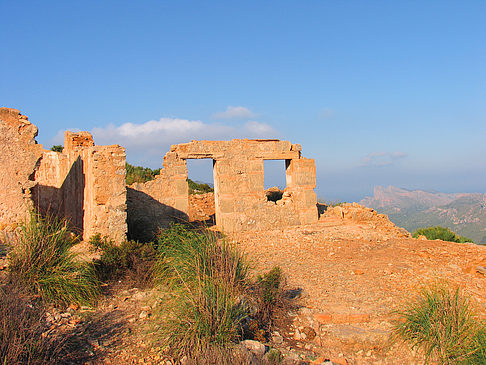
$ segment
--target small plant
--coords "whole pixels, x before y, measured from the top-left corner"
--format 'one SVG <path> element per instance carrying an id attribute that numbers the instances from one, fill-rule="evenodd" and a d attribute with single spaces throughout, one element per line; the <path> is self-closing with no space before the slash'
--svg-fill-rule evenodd
<path id="1" fill-rule="evenodd" d="M 470 242 L 474 242 L 470 239 L 459 235 L 447 228 L 438 226 L 434 226 L 436 227 L 421 228 L 417 230 L 413 234 L 413 238 L 417 238 L 421 235 L 425 236 L 428 240 L 437 240 L 435 239 L 446 241 L 461 243 Z"/>
<path id="2" fill-rule="evenodd" d="M 152 271 L 157 255 L 152 243 L 142 243 L 135 241 L 127 241 L 123 242 L 119 245 L 114 244 L 113 242 L 104 238 L 97 234 L 90 239 L 90 243 L 97 249 L 101 251 L 101 255 L 99 259 L 95 261 L 95 267 L 99 279 L 103 281 L 116 280 L 123 276 L 130 282 L 134 282 L 137 286 L 144 287 L 152 283 Z"/>
<path id="3" fill-rule="evenodd" d="M 393 334 L 394 340 L 401 340 L 409 344 L 412 348 L 422 351 L 427 362 L 434 361 L 440 364 L 486 364 L 486 325 L 480 321 L 472 309 L 468 298 L 461 295 L 459 289 L 453 290 L 441 285 L 436 285 L 422 290 L 418 298 L 407 305 L 403 310 L 396 312 L 398 318 L 395 325 Z"/>
<path id="4" fill-rule="evenodd" d="M 16 241 L 10 243 L 13 248 L 9 255 L 9 277 L 12 282 L 17 282 L 30 292 L 41 297 L 44 301 L 59 304 L 90 304 L 96 299 L 99 293 L 99 284 L 96 278 L 93 266 L 87 263 L 80 262 L 77 257 L 70 249 L 75 242 L 74 238 L 68 230 L 66 221 L 60 221 L 51 216 L 42 217 L 36 213 L 32 213 L 29 222 L 23 225 Z"/>
<path id="5" fill-rule="evenodd" d="M 250 297 L 254 304 L 254 312 L 249 323 L 249 336 L 260 341 L 264 341 L 271 331 L 272 325 L 272 319 L 276 310 L 286 307 L 286 301 L 283 295 L 283 273 L 277 265 L 268 272 L 258 276 L 255 283 L 251 287 L 249 291 Z"/>
<path id="6" fill-rule="evenodd" d="M 157 242 L 157 249 L 160 255 L 155 267 L 155 275 L 159 283 L 167 286 L 171 299 L 166 301 L 159 314 L 161 329 L 159 333 L 162 344 L 172 356 L 180 359 L 185 356 L 196 363 L 240 363 L 236 355 L 237 351 L 227 351 L 232 345 L 242 339 L 249 338 L 265 341 L 270 331 L 273 316 L 278 308 L 283 310 L 285 301 L 282 288 L 283 276 L 281 269 L 277 267 L 251 281 L 248 275 L 249 267 L 244 256 L 234 246 L 227 243 L 224 239 L 219 239 L 213 232 L 191 230 L 180 224 L 174 224 L 168 229 L 160 232 Z"/>

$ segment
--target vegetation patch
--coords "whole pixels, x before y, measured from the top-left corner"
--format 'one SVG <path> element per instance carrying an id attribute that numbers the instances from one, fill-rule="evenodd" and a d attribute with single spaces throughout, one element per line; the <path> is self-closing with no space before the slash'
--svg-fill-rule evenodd
<path id="1" fill-rule="evenodd" d="M 55 363 L 65 342 L 58 337 L 52 338 L 42 335 L 47 329 L 45 325 L 45 311 L 41 303 L 34 300 L 13 284 L 6 286 L 0 287 L 0 364 L 42 364 Z"/>
<path id="2" fill-rule="evenodd" d="M 187 179 L 189 190 L 189 194 L 203 194 L 211 192 L 214 192 L 214 190 L 209 184 L 203 183 L 197 183 L 190 179 Z"/>
<path id="3" fill-rule="evenodd" d="M 119 245 L 114 244 L 113 242 L 101 237 L 99 234 L 92 237 L 90 241 L 94 248 L 100 252 L 100 258 L 96 260 L 94 264 L 98 278 L 102 281 L 118 280 L 121 276 L 138 287 L 148 287 L 152 282 L 152 277 L 153 266 L 156 260 L 157 253 L 152 242 L 142 243 L 135 241 L 127 241 L 123 242 Z"/>
<path id="4" fill-rule="evenodd" d="M 256 331 L 249 331 L 249 324 L 258 323 L 257 329 L 269 329 L 268 316 L 274 311 L 270 307 L 276 303 L 282 277 L 280 269 L 274 269 L 269 273 L 257 278 L 256 282 L 251 281 L 248 274 L 249 266 L 244 256 L 232 245 L 217 237 L 214 233 L 189 230 L 180 224 L 176 224 L 161 233 L 157 243 L 160 256 L 155 269 L 157 280 L 168 287 L 171 298 L 160 310 L 160 339 L 163 347 L 171 355 L 179 359 L 186 357 L 197 363 L 205 363 L 210 360 L 219 363 L 235 363 L 235 353 L 231 349 L 232 345 L 253 335 Z"/>
<path id="5" fill-rule="evenodd" d="M 427 362 L 434 361 L 439 364 L 486 364 L 486 324 L 480 320 L 472 308 L 469 299 L 461 294 L 459 289 L 454 290 L 442 285 L 436 285 L 422 290 L 417 299 L 407 305 L 403 310 L 396 312 L 398 317 L 394 329 L 394 339 L 403 341 L 415 349 L 422 352 Z"/>
<path id="6" fill-rule="evenodd" d="M 427 239 L 432 240 L 437 240 L 435 239 L 446 241 L 461 243 L 470 242 L 474 243 L 473 240 L 463 236 L 458 235 L 454 232 L 447 228 L 439 226 L 434 226 L 436 227 L 421 228 L 417 230 L 413 233 L 413 238 L 417 238 L 422 235 L 426 237 Z"/>
<path id="7" fill-rule="evenodd" d="M 152 170 L 152 169 L 146 167 L 136 166 L 126 163 L 126 185 L 130 185 L 134 183 L 144 183 L 148 181 L 153 180 L 155 176 L 160 174 L 160 168 Z"/>
<path id="8" fill-rule="evenodd" d="M 23 224 L 15 242 L 9 242 L 13 248 L 9 255 L 9 278 L 11 282 L 17 283 L 34 295 L 38 295 L 46 302 L 57 304 L 69 304 L 74 303 L 82 305 L 93 303 L 99 294 L 99 283 L 96 277 L 93 265 L 80 262 L 76 254 L 69 250 L 77 240 L 68 230 L 67 222 L 58 220 L 51 216 L 42 217 L 36 213 L 32 213 L 28 223 Z"/>

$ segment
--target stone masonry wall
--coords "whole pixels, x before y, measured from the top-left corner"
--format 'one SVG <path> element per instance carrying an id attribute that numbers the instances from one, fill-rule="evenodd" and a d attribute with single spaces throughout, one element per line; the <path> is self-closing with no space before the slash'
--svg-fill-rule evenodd
<path id="1" fill-rule="evenodd" d="M 269 140 L 194 141 L 173 146 L 165 156 L 161 172 L 154 180 L 143 184 L 137 183 L 126 188 L 125 149 L 117 145 L 96 147 L 89 132 L 65 133 L 64 149 L 61 153 L 43 150 L 42 146 L 36 143 L 37 128 L 15 109 L 0 108 L 0 199 L 0 230 L 11 229 L 26 219 L 27 213 L 34 205 L 41 213 L 49 212 L 68 219 L 71 225 L 86 240 L 97 233 L 119 242 L 126 238 L 127 224 L 130 238 L 147 239 L 159 228 L 166 227 L 173 220 L 188 220 L 189 202 L 187 175 L 187 159 L 213 159 L 214 192 L 216 223 L 220 229 L 229 232 L 313 223 L 318 219 L 314 189 L 316 185 L 316 173 L 314 160 L 301 157 L 301 146 L 287 141 Z M 287 186 L 281 200 L 274 202 L 267 199 L 264 189 L 264 160 L 280 159 L 286 161 Z"/>
<path id="2" fill-rule="evenodd" d="M 37 135 L 37 127 L 29 122 L 27 117 L 23 115 L 16 109 L 0 108 L 0 230 L 13 230 L 16 226 L 24 221 L 28 218 L 28 211 L 32 208 L 31 191 L 35 184 L 32 179 L 32 175 L 35 167 L 42 155 L 43 151 L 42 145 L 36 144 L 35 139 Z"/>
<path id="3" fill-rule="evenodd" d="M 303 158 L 300 153 L 301 147 L 287 141 L 271 140 L 244 140 L 226 141 L 193 141 L 189 143 L 174 145 L 164 159 L 164 167 L 155 180 L 142 184 L 138 183 L 130 186 L 128 193 L 128 216 L 129 228 L 143 225 L 145 219 L 151 228 L 167 226 L 170 221 L 179 218 L 187 219 L 188 210 L 187 159 L 212 158 L 214 165 L 214 178 L 216 223 L 219 228 L 228 232 L 312 223 L 317 221 L 317 199 L 313 190 L 316 185 L 316 173 L 314 160 Z M 286 161 L 287 186 L 281 199 L 276 202 L 268 201 L 264 189 L 264 175 L 263 160 L 282 159 Z M 140 204 L 142 198 L 144 203 Z"/>
<path id="4" fill-rule="evenodd" d="M 49 213 L 67 219 L 74 231 L 82 235 L 83 239 L 88 239 L 97 232 L 120 243 L 126 237 L 127 228 L 126 219 L 125 150 L 119 146 L 94 146 L 92 136 L 87 132 L 72 133 L 66 132 L 63 153 L 44 150 L 42 146 L 36 143 L 37 128 L 15 109 L 0 108 L 0 231 L 10 231 L 27 220 L 29 211 L 34 208 L 43 214 Z"/>
<path id="5" fill-rule="evenodd" d="M 44 213 L 49 212 L 68 219 L 72 227 L 86 240 L 98 233 L 120 243 L 126 236 L 126 223 L 125 152 L 123 148 L 117 145 L 109 146 L 94 146 L 92 136 L 87 132 L 72 133 L 66 131 L 63 153 L 45 151 L 42 159 L 35 174 L 35 180 L 37 184 L 35 188 L 34 201 L 40 211 Z"/>

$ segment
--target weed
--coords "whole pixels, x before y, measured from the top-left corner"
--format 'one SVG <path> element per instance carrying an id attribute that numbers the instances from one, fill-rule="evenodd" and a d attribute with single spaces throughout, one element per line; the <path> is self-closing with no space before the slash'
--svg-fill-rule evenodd
<path id="1" fill-rule="evenodd" d="M 253 304 L 253 312 L 247 329 L 249 333 L 246 335 L 260 341 L 264 341 L 271 331 L 272 325 L 272 319 L 275 313 L 279 309 L 285 309 L 287 306 L 287 300 L 284 298 L 282 286 L 284 280 L 282 270 L 277 266 L 266 273 L 258 276 L 254 284 L 250 286 L 248 295 L 249 299 Z"/>
<path id="2" fill-rule="evenodd" d="M 485 324 L 480 322 L 472 309 L 468 298 L 461 295 L 459 289 L 452 290 L 443 285 L 434 285 L 434 286 L 423 289 L 418 298 L 409 304 L 402 310 L 397 312 L 398 318 L 395 324 L 393 335 L 394 340 L 402 340 L 410 345 L 414 349 L 422 350 L 427 362 L 432 360 L 442 364 L 486 364 L 486 329 Z"/>
<path id="3" fill-rule="evenodd" d="M 40 296 L 44 301 L 59 304 L 90 304 L 96 299 L 99 293 L 99 287 L 92 264 L 78 262 L 76 254 L 69 251 L 75 241 L 68 230 L 66 221 L 60 221 L 51 216 L 43 217 L 36 213 L 32 213 L 29 222 L 22 225 L 21 230 L 15 242 L 11 243 L 13 249 L 9 255 L 9 276 L 11 281 L 19 283 L 32 293 Z"/>
<path id="4" fill-rule="evenodd" d="M 190 230 L 179 224 L 175 224 L 160 233 L 157 243 L 157 249 L 160 254 L 155 270 L 158 282 L 167 286 L 172 298 L 166 302 L 159 315 L 162 324 L 160 334 L 162 343 L 171 355 L 180 359 L 185 356 L 196 363 L 236 363 L 235 351 L 227 351 L 228 347 L 244 338 L 253 338 L 265 342 L 272 325 L 272 318 L 276 310 L 285 307 L 282 288 L 283 276 L 281 269 L 277 267 L 251 281 L 248 275 L 249 267 L 244 256 L 233 246 L 211 232 Z M 213 362 L 207 359 L 218 359 Z"/>

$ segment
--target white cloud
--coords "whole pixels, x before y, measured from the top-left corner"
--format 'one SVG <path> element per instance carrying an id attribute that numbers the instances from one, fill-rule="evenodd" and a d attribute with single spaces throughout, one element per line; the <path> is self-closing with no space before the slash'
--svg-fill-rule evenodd
<path id="1" fill-rule="evenodd" d="M 127 149 L 127 158 L 129 162 L 151 167 L 161 167 L 164 154 L 170 150 L 170 145 L 187 142 L 194 140 L 226 140 L 236 138 L 278 138 L 281 134 L 270 125 L 256 121 L 250 121 L 241 125 L 218 123 L 207 123 L 197 120 L 192 120 L 173 118 L 162 118 L 158 120 L 153 120 L 142 123 L 125 123 L 118 126 L 111 124 L 105 127 L 95 127 L 92 132 L 96 145 L 119 144 Z"/>
<path id="2" fill-rule="evenodd" d="M 376 167 L 389 166 L 395 164 L 399 160 L 408 157 L 406 153 L 398 151 L 393 152 L 373 152 L 369 154 L 363 158 L 360 166 L 366 167 L 371 166 Z"/>
<path id="3" fill-rule="evenodd" d="M 252 118 L 256 115 L 247 108 L 242 106 L 228 106 L 225 111 L 221 112 L 214 113 L 212 116 L 213 119 L 224 120 L 243 119 L 247 119 Z"/>
<path id="4" fill-rule="evenodd" d="M 246 130 L 256 138 L 257 137 L 263 138 L 268 137 L 274 137 L 278 134 L 274 128 L 267 124 L 256 121 L 249 121 L 244 126 Z"/>

